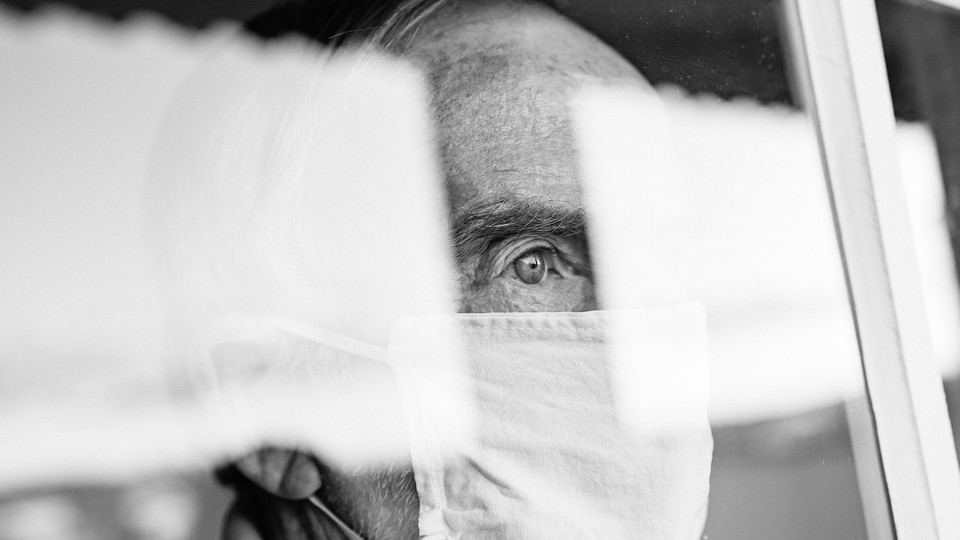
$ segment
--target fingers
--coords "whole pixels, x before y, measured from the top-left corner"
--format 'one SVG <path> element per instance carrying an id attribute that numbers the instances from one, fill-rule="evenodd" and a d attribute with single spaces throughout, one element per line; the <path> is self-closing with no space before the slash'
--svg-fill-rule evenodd
<path id="1" fill-rule="evenodd" d="M 321 487 L 322 479 L 319 466 L 313 458 L 306 454 L 295 450 L 267 447 L 247 455 L 236 462 L 237 468 L 251 481 L 267 492 L 282 498 L 294 500 L 304 499 L 315 493 Z"/>
<path id="2" fill-rule="evenodd" d="M 245 514 L 241 510 L 238 502 L 234 502 L 225 517 L 222 531 L 221 540 L 263 540 L 253 524 Z"/>

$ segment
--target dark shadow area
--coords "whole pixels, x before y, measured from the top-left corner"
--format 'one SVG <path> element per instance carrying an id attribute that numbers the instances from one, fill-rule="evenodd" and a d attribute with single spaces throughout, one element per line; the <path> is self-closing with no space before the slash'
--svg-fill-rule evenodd
<path id="1" fill-rule="evenodd" d="M 775 0 L 720 0 L 712 2 L 693 0 L 676 0 L 668 3 L 621 0 L 552 0 L 558 9 L 606 41 L 632 62 L 655 84 L 666 83 L 680 86 L 692 93 L 710 93 L 724 99 L 743 96 L 765 103 L 793 103 L 783 56 L 779 24 L 779 2 Z M 27 12 L 46 6 L 65 5 L 118 21 L 138 13 L 148 12 L 161 15 L 187 28 L 203 28 L 217 21 L 244 21 L 278 2 L 266 0 L 71 0 L 52 2 L 41 0 L 0 0 L 2 4 Z M 911 55 L 909 39 L 910 24 L 903 20 L 926 20 L 929 9 L 898 0 L 880 0 L 878 4 L 896 112 L 899 118 L 910 120 L 919 118 L 918 101 L 906 61 Z M 358 2 L 386 3 L 381 0 L 327 0 L 353 7 Z M 928 44 L 936 41 L 943 33 L 923 34 Z"/>

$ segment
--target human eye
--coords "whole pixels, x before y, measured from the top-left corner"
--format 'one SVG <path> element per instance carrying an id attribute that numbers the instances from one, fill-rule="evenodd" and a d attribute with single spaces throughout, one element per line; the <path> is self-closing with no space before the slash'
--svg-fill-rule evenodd
<path id="1" fill-rule="evenodd" d="M 519 280 L 527 284 L 533 285 L 541 283 L 547 276 L 550 270 L 550 260 L 553 253 L 544 249 L 534 249 L 524 253 L 513 260 L 510 265 L 513 272 Z"/>
<path id="2" fill-rule="evenodd" d="M 495 261 L 492 274 L 497 278 L 503 278 L 516 280 L 528 285 L 538 285 L 549 279 L 562 279 L 585 274 L 579 266 L 571 261 L 574 257 L 565 253 L 563 247 L 546 239 L 522 239 L 515 242 L 510 243 L 501 250 Z"/>

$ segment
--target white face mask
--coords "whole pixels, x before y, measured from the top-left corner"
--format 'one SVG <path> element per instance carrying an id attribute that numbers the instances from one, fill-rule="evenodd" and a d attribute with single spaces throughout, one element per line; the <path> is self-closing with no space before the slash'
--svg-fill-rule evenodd
<path id="1" fill-rule="evenodd" d="M 701 382 L 706 376 L 706 334 L 703 310 L 697 303 L 664 308 L 570 313 L 471 314 L 401 319 L 392 327 L 388 349 L 367 348 L 295 322 L 272 318 L 271 323 L 287 332 L 356 355 L 383 360 L 390 365 L 399 388 L 420 504 L 419 530 L 422 539 L 542 539 L 573 538 L 693 540 L 701 536 L 706 516 L 713 443 L 704 407 L 687 407 L 674 419 L 671 410 L 657 411 L 658 418 L 644 427 L 625 421 L 613 388 L 625 386 L 616 377 L 660 377 L 664 372 L 689 375 L 689 386 L 666 380 L 673 402 L 705 404 Z M 455 321 L 466 349 L 465 378 L 456 376 L 444 360 L 430 357 L 430 336 L 448 330 Z M 629 327 L 635 342 L 646 343 L 624 370 L 611 365 L 607 352 L 610 332 Z M 448 432 L 469 427 L 467 443 Z M 346 529 L 316 498 L 312 501 Z M 472 406 L 472 416 L 459 406 L 464 400 Z M 641 387 L 658 383 L 645 380 Z"/>

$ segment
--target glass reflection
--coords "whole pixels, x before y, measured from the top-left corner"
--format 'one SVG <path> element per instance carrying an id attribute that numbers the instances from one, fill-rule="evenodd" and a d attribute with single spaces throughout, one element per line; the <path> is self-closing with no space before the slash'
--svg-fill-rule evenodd
<path id="1" fill-rule="evenodd" d="M 772 4 L 676 2 L 668 6 L 632 2 L 580 3 L 557 0 L 556 7 L 618 48 L 651 82 L 658 83 L 694 208 L 692 259 L 679 270 L 692 292 L 708 306 L 712 381 L 711 418 L 715 443 L 710 504 L 705 536 L 712 538 L 862 538 L 866 537 L 855 457 L 855 445 L 869 444 L 870 429 L 855 433 L 849 424 L 847 403 L 862 395 L 855 338 L 850 320 L 816 145 L 810 125 L 801 113 L 784 105 L 790 100 L 780 47 L 777 13 Z M 103 515 L 74 502 L 89 495 L 20 494 L 0 503 L 1 511 L 15 525 L 9 537 L 121 537 L 166 538 L 195 526 L 199 538 L 217 527 L 186 510 L 197 497 L 221 512 L 223 495 L 201 480 L 199 489 L 182 484 L 120 489 L 104 507 L 117 508 L 126 521 L 115 527 L 88 528 Z M 191 63 L 179 57 L 169 77 L 176 81 Z M 29 529 L 44 521 L 51 529 Z"/>
<path id="2" fill-rule="evenodd" d="M 710 323 L 711 413 L 715 442 L 709 514 L 705 534 L 708 538 L 751 538 L 868 537 L 863 500 L 886 500 L 877 464 L 870 455 L 874 435 L 864 405 L 859 357 L 815 134 L 805 113 L 791 107 L 790 76 L 784 69 L 780 16 L 775 3 L 702 6 L 694 2 L 675 2 L 668 5 L 616 3 L 593 8 L 571 3 L 571 9 L 592 29 L 625 52 L 649 79 L 658 82 L 669 114 L 680 165 L 695 204 L 693 258 L 684 272 L 685 282 L 706 305 Z M 608 22 L 614 11 L 618 22 Z"/>

